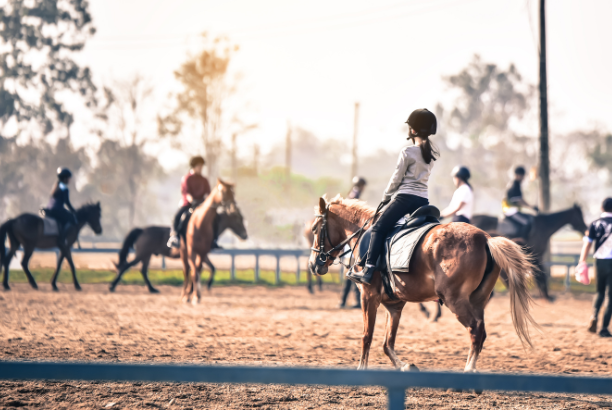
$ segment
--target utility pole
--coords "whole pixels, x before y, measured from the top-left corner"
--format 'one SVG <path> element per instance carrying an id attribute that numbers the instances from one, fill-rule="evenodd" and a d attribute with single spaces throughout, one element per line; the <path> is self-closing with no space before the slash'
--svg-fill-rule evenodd
<path id="1" fill-rule="evenodd" d="M 359 106 L 359 102 L 355 102 L 354 121 L 354 128 L 352 148 L 352 163 L 350 179 L 358 175 L 358 143 L 357 139 L 358 135 L 358 124 Z"/>
<path id="2" fill-rule="evenodd" d="M 545 10 L 545 0 L 540 0 L 540 61 L 539 78 L 540 114 L 540 145 L 539 160 L 540 194 L 542 210 L 546 212 L 550 210 L 550 174 L 549 151 L 549 135 L 548 120 L 547 87 L 546 50 Z"/>
<path id="3" fill-rule="evenodd" d="M 291 130 L 291 126 L 289 122 L 287 124 L 286 142 L 285 163 L 285 180 L 288 188 L 290 184 L 291 172 L 291 161 L 292 151 Z"/>
<path id="4" fill-rule="evenodd" d="M 233 183 L 237 182 L 237 150 L 237 134 L 233 132 L 232 137 L 232 144 L 231 159 L 232 175 Z"/>

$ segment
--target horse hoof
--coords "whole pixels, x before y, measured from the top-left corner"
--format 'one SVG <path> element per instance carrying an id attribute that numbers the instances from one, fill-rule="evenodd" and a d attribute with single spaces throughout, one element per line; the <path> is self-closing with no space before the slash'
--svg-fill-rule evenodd
<path id="1" fill-rule="evenodd" d="M 57 286 L 52 286 L 52 290 L 55 292 L 59 292 L 59 288 L 58 290 Z"/>
<path id="2" fill-rule="evenodd" d="M 3 287 L 5 291 L 10 291 L 11 289 L 9 285 L 8 284 L 4 284 Z"/>
<path id="3" fill-rule="evenodd" d="M 80 286 L 76 285 L 75 286 L 75 290 L 78 291 L 82 291 L 82 288 Z"/>
<path id="4" fill-rule="evenodd" d="M 36 290 L 38 289 L 38 287 L 36 283 L 30 283 L 32 288 Z"/>
<path id="5" fill-rule="evenodd" d="M 114 292 L 115 291 L 115 287 L 113 286 L 109 286 L 109 290 L 110 292 Z"/>
<path id="6" fill-rule="evenodd" d="M 153 287 L 150 287 L 149 290 L 149 292 L 155 294 L 159 293 L 161 292 L 157 289 Z"/>
<path id="7" fill-rule="evenodd" d="M 314 288 L 309 287 L 308 286 L 308 290 L 310 294 L 314 294 L 315 293 L 313 289 Z"/>
<path id="8" fill-rule="evenodd" d="M 401 367 L 401 371 L 407 372 L 405 371 L 412 372 L 418 372 L 420 371 L 416 365 L 412 364 L 405 364 Z"/>

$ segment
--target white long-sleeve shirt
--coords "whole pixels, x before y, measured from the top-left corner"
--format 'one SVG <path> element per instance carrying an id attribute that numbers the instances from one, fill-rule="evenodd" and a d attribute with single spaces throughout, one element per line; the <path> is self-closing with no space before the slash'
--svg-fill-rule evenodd
<path id="1" fill-rule="evenodd" d="M 433 159 L 428 165 L 422 157 L 420 146 L 408 146 L 401 151 L 397 163 L 396 168 L 390 180 L 383 196 L 383 201 L 388 200 L 399 194 L 410 194 L 425 198 L 428 198 L 428 180 L 434 163 Z"/>

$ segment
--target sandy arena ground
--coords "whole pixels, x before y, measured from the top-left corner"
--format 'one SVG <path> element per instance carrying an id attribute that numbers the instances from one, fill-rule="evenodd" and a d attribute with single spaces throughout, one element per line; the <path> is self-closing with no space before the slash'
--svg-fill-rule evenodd
<path id="1" fill-rule="evenodd" d="M 71 285 L 60 284 L 61 293 L 52 293 L 48 284 L 40 283 L 41 291 L 32 291 L 27 284 L 13 284 L 13 291 L 0 293 L 0 354 L 3 359 L 150 362 L 175 362 L 356 367 L 360 348 L 361 316 L 359 311 L 337 309 L 339 287 L 331 287 L 311 297 L 303 287 L 268 288 L 262 287 L 219 287 L 204 296 L 202 304 L 196 307 L 179 302 L 179 287 L 160 287 L 161 295 L 150 295 L 141 286 L 122 286 L 112 295 L 105 285 L 83 285 L 83 292 L 75 292 Z M 306 408 L 315 409 L 386 408 L 386 393 L 380 388 L 342 388 L 322 386 L 277 386 L 149 383 L 17 382 L 0 381 L 0 408 L 146 408 L 191 409 L 208 408 Z M 539 301 L 533 312 L 543 332 L 534 336 L 535 351 L 523 351 L 511 324 L 508 297 L 500 296 L 493 299 L 486 312 L 487 338 L 478 369 L 485 371 L 557 373 L 610 375 L 612 371 L 612 340 L 601 339 L 585 331 L 585 325 L 590 313 L 591 297 L 561 296 L 554 305 Z M 406 306 L 398 335 L 397 346 L 400 357 L 424 369 L 463 369 L 468 348 L 468 335 L 445 307 L 439 324 L 429 323 L 413 304 Z M 486 392 L 481 395 L 425 389 L 409 389 L 407 395 L 406 408 L 612 408 L 612 396 L 551 395 Z M 384 312 L 381 308 L 370 358 L 371 367 L 390 368 L 390 362 L 382 351 Z"/>

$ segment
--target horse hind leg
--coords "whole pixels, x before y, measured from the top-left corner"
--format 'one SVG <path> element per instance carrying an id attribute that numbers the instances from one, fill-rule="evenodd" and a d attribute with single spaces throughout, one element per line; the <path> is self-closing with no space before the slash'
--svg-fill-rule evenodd
<path id="1" fill-rule="evenodd" d="M 23 258 L 21 264 L 24 271 L 30 284 L 34 289 L 38 289 L 37 283 L 36 282 L 32 274 L 29 269 L 29 262 L 33 253 L 34 249 L 29 247 L 24 249 L 24 253 Z"/>
<path id="2" fill-rule="evenodd" d="M 114 292 L 116 287 L 119 283 L 124 273 L 132 267 L 139 263 L 141 261 L 140 258 L 136 257 L 136 258 L 122 267 L 118 268 L 118 272 L 115 278 L 111 283 L 109 287 L 109 291 Z"/>
<path id="3" fill-rule="evenodd" d="M 55 291 L 59 291 L 59 290 L 56 283 L 57 283 L 57 279 L 59 274 L 65 257 L 63 252 L 60 251 L 57 258 L 57 262 L 56 269 L 53 276 L 52 277 L 51 282 L 52 290 Z"/>
<path id="4" fill-rule="evenodd" d="M 458 320 L 466 329 L 470 336 L 470 348 L 464 370 L 466 372 L 476 372 L 476 364 L 486 338 L 486 333 L 484 319 L 484 308 L 475 306 L 468 300 L 453 302 L 448 304 L 449 309 L 455 314 Z"/>
<path id="5" fill-rule="evenodd" d="M 143 279 L 150 293 L 159 293 L 159 289 L 158 291 L 151 283 L 148 277 L 148 269 L 150 261 L 150 256 L 148 257 L 143 259 L 141 272 L 143 277 Z"/>
<path id="6" fill-rule="evenodd" d="M 0 269 L 4 268 L 3 286 L 4 290 L 10 290 L 9 281 L 9 276 L 10 272 L 9 270 L 10 266 L 10 262 L 17 252 L 18 246 L 14 246 L 11 241 L 11 246 L 8 252 L 3 259 L 3 265 Z"/>
<path id="7" fill-rule="evenodd" d="M 215 267 L 210 260 L 208 256 L 209 255 L 203 256 L 203 260 L 207 265 L 210 269 L 211 273 L 210 272 L 210 277 L 207 284 L 207 289 L 209 292 L 211 288 L 213 283 L 216 271 Z"/>

